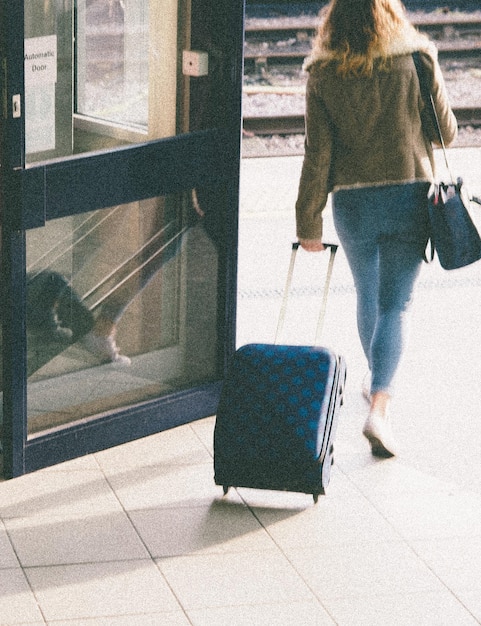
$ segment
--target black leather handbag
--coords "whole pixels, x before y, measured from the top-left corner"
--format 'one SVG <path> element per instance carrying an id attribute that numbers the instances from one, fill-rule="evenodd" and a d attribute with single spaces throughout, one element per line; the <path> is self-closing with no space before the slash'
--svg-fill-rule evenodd
<path id="1" fill-rule="evenodd" d="M 443 268 L 448 270 L 460 268 L 478 261 L 481 257 L 481 238 L 467 208 L 471 200 L 467 196 L 463 197 L 462 181 L 459 177 L 456 183 L 441 183 L 433 185 L 428 196 L 428 205 L 430 224 L 431 256 L 436 251 L 440 263 Z"/>
<path id="2" fill-rule="evenodd" d="M 468 195 L 459 176 L 455 181 L 448 162 L 446 149 L 433 99 L 430 92 L 419 53 L 415 52 L 412 56 L 415 64 L 421 89 L 422 96 L 438 132 L 451 182 L 443 182 L 432 184 L 428 194 L 428 207 L 430 223 L 430 239 L 431 251 L 430 255 L 425 255 L 425 260 L 433 260 L 435 250 L 442 268 L 449 270 L 457 269 L 473 263 L 481 259 L 481 238 L 468 210 L 471 202 L 481 203 L 479 199 Z"/>

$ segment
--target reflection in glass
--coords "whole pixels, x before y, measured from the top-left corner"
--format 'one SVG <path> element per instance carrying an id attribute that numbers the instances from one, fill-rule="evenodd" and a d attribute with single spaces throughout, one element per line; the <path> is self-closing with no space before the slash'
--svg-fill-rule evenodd
<path id="1" fill-rule="evenodd" d="M 217 250 L 196 210 L 195 192 L 117 206 L 83 215 L 58 219 L 27 233 L 27 276 L 28 406 L 29 430 L 30 434 L 217 379 Z"/>
<path id="2" fill-rule="evenodd" d="M 58 2 L 39 0 L 25 0 L 25 138 L 28 165 L 51 159 L 174 136 L 181 126 L 185 131 L 187 122 L 181 123 L 182 97 L 179 92 L 178 29 L 179 1 L 175 0 L 65 0 Z"/>
<path id="3" fill-rule="evenodd" d="M 77 113 L 110 122 L 147 128 L 148 120 L 149 44 L 149 1 L 122 2 L 121 0 L 77 0 Z"/>

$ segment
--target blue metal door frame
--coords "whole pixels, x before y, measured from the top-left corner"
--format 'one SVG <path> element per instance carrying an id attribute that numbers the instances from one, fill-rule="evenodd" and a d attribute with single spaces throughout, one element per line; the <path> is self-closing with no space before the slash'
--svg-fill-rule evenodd
<path id="1" fill-rule="evenodd" d="M 212 3 L 228 28 L 226 35 L 229 45 L 225 85 L 227 106 L 222 125 L 166 139 L 116 149 L 92 155 L 87 154 L 25 167 L 24 118 L 17 114 L 18 101 L 23 112 L 24 98 L 23 1 L 0 0 L 3 122 L 1 134 L 0 205 L 2 218 L 3 420 L 3 478 L 12 478 L 34 470 L 148 435 L 215 413 L 224 367 L 235 346 L 235 311 L 238 195 L 240 154 L 243 23 L 243 0 L 194 0 L 193 4 Z M 223 187 L 226 191 L 225 209 L 219 217 L 223 236 L 220 255 L 219 333 L 223 340 L 222 352 L 219 356 L 219 379 L 214 382 L 119 410 L 31 438 L 27 437 L 26 312 L 26 231 L 44 224 L 51 219 L 193 188 L 210 186 Z"/>

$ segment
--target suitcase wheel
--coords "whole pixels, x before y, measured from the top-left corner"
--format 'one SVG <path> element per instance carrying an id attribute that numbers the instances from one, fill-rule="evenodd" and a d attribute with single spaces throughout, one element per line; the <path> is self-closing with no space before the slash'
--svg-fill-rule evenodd
<path id="1" fill-rule="evenodd" d="M 314 502 L 316 504 L 318 503 L 319 495 L 325 495 L 325 491 L 324 488 L 321 488 L 321 491 L 318 493 L 312 493 Z"/>
<path id="2" fill-rule="evenodd" d="M 228 492 L 230 488 L 231 487 L 227 485 L 223 485 L 223 493 L 225 496 Z"/>

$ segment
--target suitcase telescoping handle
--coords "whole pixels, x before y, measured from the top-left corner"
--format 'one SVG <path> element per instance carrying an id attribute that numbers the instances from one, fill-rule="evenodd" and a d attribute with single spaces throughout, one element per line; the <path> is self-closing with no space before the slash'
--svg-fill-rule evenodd
<path id="1" fill-rule="evenodd" d="M 321 337 L 324 321 L 326 309 L 335 256 L 338 248 L 338 244 L 327 243 L 323 243 L 325 249 L 329 248 L 330 254 L 326 276 L 321 306 L 315 336 L 314 345 L 318 345 Z M 298 249 L 300 245 L 299 241 L 292 244 L 292 249 L 290 262 L 285 286 L 275 338 L 275 343 L 277 343 L 284 327 L 285 319 L 295 264 Z"/>

